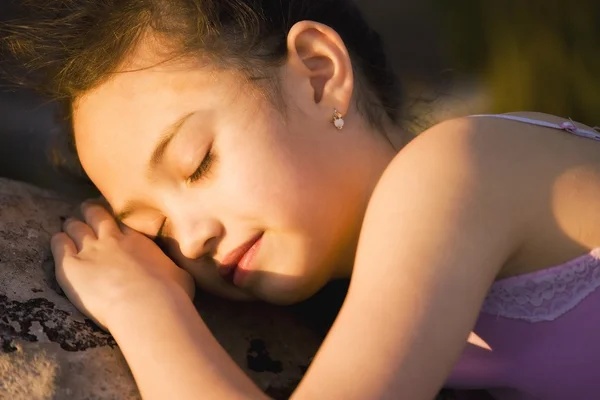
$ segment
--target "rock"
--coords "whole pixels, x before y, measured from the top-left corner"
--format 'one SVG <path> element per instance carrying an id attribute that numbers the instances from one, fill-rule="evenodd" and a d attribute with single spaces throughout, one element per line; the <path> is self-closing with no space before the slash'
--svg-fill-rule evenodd
<path id="1" fill-rule="evenodd" d="M 0 178 L 0 399 L 21 400 L 86 400 L 131 400 L 140 398 L 131 374 L 119 349 L 112 337 L 99 329 L 75 309 L 66 298 L 59 294 L 52 275 L 53 266 L 49 248 L 49 237 L 60 229 L 61 220 L 76 211 L 76 203 L 51 192 L 28 185 Z M 322 339 L 322 335 L 291 309 L 279 308 L 263 304 L 243 304 L 229 302 L 200 294 L 196 300 L 198 310 L 219 341 L 229 352 L 233 358 L 255 381 L 265 391 L 275 398 L 287 398 L 299 381 L 308 366 Z"/>

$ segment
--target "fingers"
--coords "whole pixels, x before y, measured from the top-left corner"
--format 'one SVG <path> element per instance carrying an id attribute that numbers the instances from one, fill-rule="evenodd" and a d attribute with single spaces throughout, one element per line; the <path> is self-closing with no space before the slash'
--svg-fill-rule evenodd
<path id="1" fill-rule="evenodd" d="M 78 251 L 75 244 L 67 234 L 63 232 L 56 234 L 51 238 L 51 251 L 55 260 L 55 263 L 58 264 L 62 262 L 66 257 L 71 257 L 77 255 Z"/>
<path id="2" fill-rule="evenodd" d="M 83 217 L 98 238 L 109 235 L 114 235 L 120 233 L 120 229 L 112 214 L 102 205 L 98 202 L 87 201 L 82 204 L 81 209 Z"/>
<path id="3" fill-rule="evenodd" d="M 96 234 L 89 225 L 81 221 L 74 218 L 69 218 L 64 222 L 63 227 L 63 231 L 74 244 L 76 248 L 76 253 L 82 250 L 82 249 L 87 242 L 91 241 L 96 239 Z"/>
<path id="4" fill-rule="evenodd" d="M 64 270 L 64 266 L 67 258 L 76 256 L 78 252 L 75 244 L 67 234 L 63 232 L 56 234 L 51 238 L 51 250 L 54 260 L 54 277 L 59 286 L 62 290 L 66 282 Z"/>
<path id="5" fill-rule="evenodd" d="M 71 283 L 69 275 L 80 268 L 73 269 L 73 265 L 71 262 L 71 269 L 67 268 L 68 261 L 67 258 L 73 257 L 77 257 L 78 251 L 74 242 L 67 233 L 62 232 L 54 235 L 51 239 L 51 250 L 54 260 L 54 277 L 62 291 L 58 294 L 64 295 L 80 310 L 88 315 L 83 304 L 78 297 Z M 92 316 L 89 317 L 100 327 L 106 331 L 106 327 L 101 324 Z M 81 222 L 77 221 L 82 225 L 86 225 Z"/>

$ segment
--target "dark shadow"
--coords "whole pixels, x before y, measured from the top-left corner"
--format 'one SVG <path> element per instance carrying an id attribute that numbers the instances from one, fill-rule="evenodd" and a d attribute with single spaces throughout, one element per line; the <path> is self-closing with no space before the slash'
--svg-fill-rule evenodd
<path id="1" fill-rule="evenodd" d="M 67 136 L 65 125 L 61 125 L 58 120 L 56 104 L 46 103 L 32 92 L 21 90 L 16 91 L 8 89 L 0 81 L 0 176 L 16 180 L 32 183 L 43 188 L 49 188 L 68 196 L 79 199 L 98 195 L 95 189 L 88 181 L 67 169 L 59 167 L 58 163 L 53 162 L 57 157 L 55 153 L 61 154 L 61 158 L 68 156 L 65 140 Z"/>
<path id="2" fill-rule="evenodd" d="M 293 313 L 309 325 L 321 336 L 325 337 L 338 314 L 345 299 L 349 285 L 349 280 L 338 280 L 329 283 L 314 296 L 303 302 L 289 307 Z"/>
<path id="3" fill-rule="evenodd" d="M 31 90 L 19 88 L 5 80 L 0 80 L 0 176 L 16 180 L 28 182 L 44 188 L 49 188 L 78 199 L 97 195 L 93 186 L 80 176 L 73 158 L 67 150 L 68 126 L 61 118 L 57 104 L 49 102 Z M 0 3 L 0 23 L 15 18 L 16 4 L 18 0 L 5 0 Z M 0 54 L 0 71 L 9 76 L 20 74 L 19 67 L 4 54 Z M 58 158 L 59 153 L 61 158 L 71 157 L 67 163 L 73 164 L 73 169 L 59 168 Z"/>

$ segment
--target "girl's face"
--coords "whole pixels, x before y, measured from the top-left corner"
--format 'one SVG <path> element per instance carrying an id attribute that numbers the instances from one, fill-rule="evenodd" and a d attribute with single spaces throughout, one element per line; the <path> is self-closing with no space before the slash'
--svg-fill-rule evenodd
<path id="1" fill-rule="evenodd" d="M 74 103 L 74 126 L 78 152 L 84 169 L 108 201 L 116 215 L 132 228 L 151 237 L 161 234 L 172 258 L 193 276 L 201 288 L 226 297 L 241 299 L 257 298 L 280 304 L 289 304 L 310 296 L 333 277 L 349 275 L 361 223 L 373 183 L 381 172 L 374 137 L 359 131 L 359 117 L 349 117 L 343 131 L 337 131 L 331 121 L 334 107 L 326 105 L 327 97 L 316 103 L 313 89 L 314 81 L 300 69 L 282 67 L 282 85 L 287 105 L 285 113 L 277 112 L 267 100 L 232 72 L 216 72 L 204 67 L 164 65 L 133 72 L 119 73 Z"/>

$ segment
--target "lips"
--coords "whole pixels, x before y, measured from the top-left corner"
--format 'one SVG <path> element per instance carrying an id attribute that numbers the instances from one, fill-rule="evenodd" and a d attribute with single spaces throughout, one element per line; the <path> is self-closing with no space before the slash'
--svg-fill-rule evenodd
<path id="1" fill-rule="evenodd" d="M 239 280 L 238 274 L 241 278 L 242 272 L 246 272 L 250 269 L 254 255 L 258 249 L 258 244 L 262 237 L 263 233 L 261 233 L 256 235 L 249 240 L 227 254 L 221 262 L 218 270 L 221 277 L 226 281 L 237 284 Z"/>

